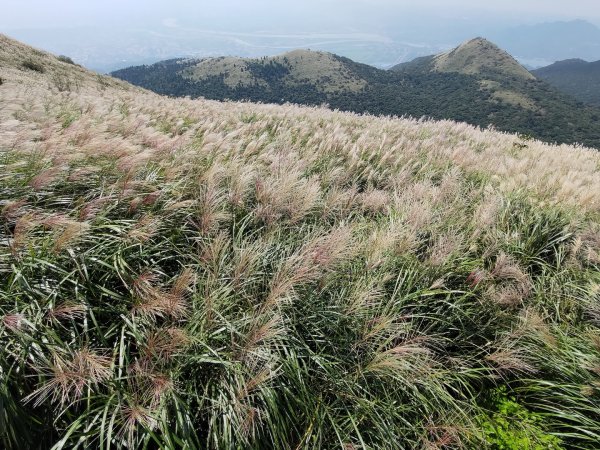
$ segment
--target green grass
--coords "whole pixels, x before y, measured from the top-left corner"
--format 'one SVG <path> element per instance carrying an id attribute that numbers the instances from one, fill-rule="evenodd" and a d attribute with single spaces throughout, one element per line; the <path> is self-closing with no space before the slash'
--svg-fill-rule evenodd
<path id="1" fill-rule="evenodd" d="M 0 330 L 2 441 L 7 448 L 104 448 L 116 446 L 175 448 L 413 448 L 426 443 L 443 448 L 489 444 L 494 448 L 569 448 L 587 448 L 600 440 L 597 387 L 598 335 L 582 312 L 596 295 L 584 287 L 599 282 L 597 267 L 573 262 L 570 250 L 576 228 L 568 212 L 535 206 L 522 197 L 503 202 L 496 225 L 471 242 L 469 250 L 444 255 L 440 262 L 432 263 L 437 234 L 450 227 L 470 235 L 469 225 L 456 220 L 480 201 L 474 198 L 428 229 L 421 230 L 415 252 L 386 249 L 377 258 L 369 255 L 368 240 L 374 231 L 391 226 L 394 215 L 354 211 L 342 217 L 326 219 L 317 209 L 296 221 L 291 214 L 270 225 L 254 215 L 261 195 L 250 190 L 241 204 L 231 205 L 222 196 L 230 181 L 225 180 L 216 193 L 183 180 L 167 182 L 160 171 L 146 166 L 129 180 L 110 169 L 72 184 L 57 178 L 35 191 L 28 183 L 40 168 L 34 159 L 24 159 L 19 174 L 1 177 L 2 198 L 23 201 L 20 217 L 12 220 L 13 204 L 5 206 L 2 227 L 0 310 L 5 322 Z M 531 285 L 513 304 L 497 303 L 497 290 L 523 282 L 521 276 Z M 489 411 L 486 396 L 500 387 L 518 397 L 518 405 L 501 399 L 499 412 Z M 193 171 L 200 179 L 215 168 L 210 160 Z M 326 161 L 310 170 L 313 175 L 329 169 Z M 492 240 L 498 243 L 495 255 L 483 251 Z M 472 274 L 478 269 L 488 273 L 474 284 Z M 499 253 L 509 255 L 510 262 L 499 268 Z M 142 186 L 135 194 L 127 193 L 126 183 Z M 531 436 L 539 436 L 544 447 L 534 446 Z M 22 159 L 14 153 L 9 159 L 13 166 Z"/>
<path id="2" fill-rule="evenodd" d="M 549 434 L 544 430 L 544 420 L 543 416 L 531 413 L 512 398 L 508 398 L 503 389 L 493 393 L 491 401 L 496 410 L 491 416 L 482 416 L 482 425 L 487 441 L 492 449 L 507 450 L 543 450 L 547 449 L 556 450 L 562 450 L 561 440 L 557 437 Z"/>

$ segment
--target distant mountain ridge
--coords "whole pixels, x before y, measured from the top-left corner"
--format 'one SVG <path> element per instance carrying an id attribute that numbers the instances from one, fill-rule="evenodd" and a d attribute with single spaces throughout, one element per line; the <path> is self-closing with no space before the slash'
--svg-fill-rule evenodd
<path id="1" fill-rule="evenodd" d="M 312 83 L 322 92 L 334 92 L 340 89 L 355 91 L 359 91 L 365 87 L 367 82 L 355 73 L 334 55 L 326 52 L 303 50 L 295 50 L 284 54 L 272 57 L 264 57 L 260 59 L 227 57 L 201 59 L 194 65 L 185 70 L 182 75 L 192 80 L 201 80 L 214 76 L 224 75 L 224 82 L 228 87 L 249 86 L 256 84 L 266 86 L 275 78 L 284 79 L 286 83 L 293 84 Z"/>
<path id="2" fill-rule="evenodd" d="M 531 25 L 523 25 L 492 33 L 489 37 L 495 42 L 512 54 L 523 63 L 536 67 L 545 66 L 556 61 L 577 58 L 592 61 L 600 59 L 600 27 L 584 20 L 550 22 Z"/>
<path id="3" fill-rule="evenodd" d="M 165 95 L 200 97 L 274 103 L 293 103 L 315 105 L 327 103 L 331 108 L 364 113 L 449 119 L 486 127 L 491 125 L 501 130 L 526 134 L 551 142 L 574 143 L 600 148 L 600 109 L 582 106 L 573 98 L 538 80 L 509 54 L 485 38 L 475 38 L 450 51 L 398 65 L 389 70 L 382 70 L 329 53 L 299 50 L 274 57 L 252 59 L 231 57 L 169 60 L 149 66 L 139 66 L 112 72 L 114 76 Z"/>
<path id="4" fill-rule="evenodd" d="M 81 64 L 96 71 L 104 73 L 135 65 L 148 64 L 177 57 L 199 57 L 234 55 L 254 58 L 279 54 L 281 48 L 309 48 L 341 55 L 376 67 L 385 68 L 423 56 L 442 52 L 469 38 L 468 32 L 477 35 L 483 34 L 528 67 L 539 68 L 560 60 L 577 57 L 591 62 L 600 59 L 600 30 L 597 25 L 584 20 L 518 25 L 519 20 L 491 20 L 498 25 L 493 27 L 473 17 L 464 21 L 449 21 L 439 24 L 439 18 L 432 16 L 421 17 L 418 24 L 406 27 L 407 17 L 402 23 L 392 14 L 384 16 L 377 12 L 377 21 L 364 25 L 363 33 L 349 31 L 341 19 L 323 39 L 322 33 L 311 32 L 311 27 L 304 21 L 295 20 L 295 29 L 282 33 L 278 22 L 259 27 L 251 26 L 244 30 L 243 40 L 236 32 L 238 24 L 223 27 L 216 31 L 208 19 L 202 23 L 197 20 L 181 20 L 182 27 L 158 26 L 154 23 L 138 27 L 128 26 L 87 27 L 83 25 L 52 28 L 4 30 L 15 38 L 56 53 L 68 55 Z M 202 8 L 192 1 L 189 8 Z"/>
<path id="5" fill-rule="evenodd" d="M 537 77 L 544 80 L 559 89 L 571 95 L 584 103 L 600 106 L 600 61 L 588 62 L 581 59 L 571 59 L 557 62 L 549 66 L 531 72 Z"/>

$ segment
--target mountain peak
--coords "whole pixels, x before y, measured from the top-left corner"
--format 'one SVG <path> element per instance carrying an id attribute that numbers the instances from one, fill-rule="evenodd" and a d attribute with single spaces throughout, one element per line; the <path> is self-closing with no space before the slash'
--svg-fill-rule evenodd
<path id="1" fill-rule="evenodd" d="M 497 47 L 497 46 L 490 41 L 483 37 L 477 37 L 463 43 L 463 44 L 460 45 L 467 46 L 484 46 L 489 45 Z"/>
<path id="2" fill-rule="evenodd" d="M 296 57 L 300 58 L 305 57 L 315 57 L 322 56 L 333 57 L 333 54 L 327 52 L 315 50 L 307 49 L 299 48 L 301 49 L 297 49 L 289 51 L 272 58 L 283 57 Z"/>
<path id="3" fill-rule="evenodd" d="M 514 76 L 523 79 L 534 79 L 535 77 L 526 69 L 517 62 L 513 57 L 493 43 L 481 36 L 463 43 L 452 50 L 435 56 L 433 60 L 434 66 L 434 70 L 441 72 L 456 72 L 471 75 L 493 72 L 498 72 Z"/>

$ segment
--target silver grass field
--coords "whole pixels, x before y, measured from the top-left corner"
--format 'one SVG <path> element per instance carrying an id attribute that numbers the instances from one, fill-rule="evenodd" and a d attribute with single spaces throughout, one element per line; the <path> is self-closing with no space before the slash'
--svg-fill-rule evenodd
<path id="1" fill-rule="evenodd" d="M 0 446 L 9 449 L 163 448 L 168 449 L 452 449 L 457 448 L 600 449 L 600 152 L 591 148 L 552 145 L 459 123 L 355 115 L 316 108 L 166 98 L 85 70 L 0 35 Z M 503 430 L 514 439 L 514 448 L 494 444 Z M 499 398 L 514 409 L 506 413 L 497 407 Z"/>

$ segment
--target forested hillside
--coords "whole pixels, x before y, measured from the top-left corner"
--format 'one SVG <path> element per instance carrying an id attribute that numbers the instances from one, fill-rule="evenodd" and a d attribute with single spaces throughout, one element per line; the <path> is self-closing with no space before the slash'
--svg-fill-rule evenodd
<path id="1" fill-rule="evenodd" d="M 600 61 L 590 62 L 575 59 L 577 60 L 567 60 L 558 62 L 550 66 L 538 69 L 532 72 L 535 76 L 545 81 L 582 102 L 600 107 Z"/>

